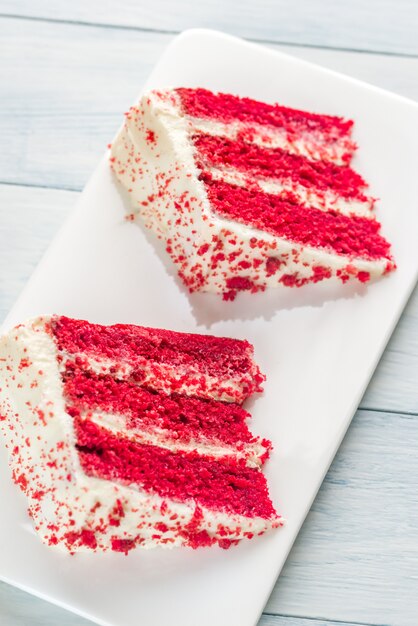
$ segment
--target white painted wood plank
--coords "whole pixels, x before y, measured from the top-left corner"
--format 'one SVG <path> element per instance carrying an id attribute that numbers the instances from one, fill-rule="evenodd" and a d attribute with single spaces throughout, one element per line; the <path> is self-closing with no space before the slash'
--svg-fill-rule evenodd
<path id="1" fill-rule="evenodd" d="M 416 626 L 418 611 L 418 499 L 416 487 L 418 475 L 418 456 L 415 451 L 418 438 L 418 417 L 359 411 L 356 416 L 317 497 L 266 608 L 267 612 L 309 616 L 396 626 Z"/>
<path id="2" fill-rule="evenodd" d="M 272 615 L 263 615 L 259 622 L 259 626 L 368 626 L 359 622 L 351 623 L 338 621 L 338 622 L 319 619 L 319 620 L 312 618 L 302 618 L 286 616 Z"/>
<path id="3" fill-rule="evenodd" d="M 54 24 L 0 19 L 0 97 L 2 104 L 0 130 L 3 140 L 0 147 L 0 181 L 78 189 L 82 188 L 107 143 L 111 140 L 122 119 L 122 113 L 135 99 L 143 83 L 171 36 L 62 24 Z M 371 82 L 418 100 L 418 59 L 401 58 L 298 48 L 286 48 L 280 45 L 279 49 Z"/>
<path id="4" fill-rule="evenodd" d="M 107 144 L 119 127 L 123 112 L 136 97 L 140 86 L 171 37 L 164 35 L 126 33 L 100 29 L 0 19 L 0 97 L 2 104 L 2 113 L 0 117 L 0 132 L 3 139 L 0 150 L 0 177 L 2 181 L 80 189 L 85 183 Z"/>
<path id="5" fill-rule="evenodd" d="M 78 194 L 73 192 L 0 185 L 0 321 L 2 321 L 38 263 L 48 245 L 69 212 Z"/>
<path id="6" fill-rule="evenodd" d="M 37 598 L 4 583 L 0 583 L 0 623 L 5 626 L 91 626 L 92 622 Z M 294 618 L 287 616 L 263 615 L 259 622 L 259 626 L 367 626 L 358 623 L 354 624 L 346 622 L 336 622 L 312 619 Z M 220 623 L 215 626 L 222 626 Z M 172 626 L 177 626 L 173 622 Z"/>
<path id="7" fill-rule="evenodd" d="M 5 583 L 0 582 L 0 622 L 1 626 L 92 626 L 92 622 L 60 608 L 48 602 L 39 599 Z M 315 623 L 311 626 L 318 626 Z"/>
<path id="8" fill-rule="evenodd" d="M 361 402 L 360 407 L 394 411 L 401 410 L 418 414 L 418 288 L 416 288 L 387 347 L 376 371 Z"/>
<path id="9" fill-rule="evenodd" d="M 310 45 L 411 54 L 418 54 L 418 41 L 416 35 L 418 19 L 418 4 L 413 0 L 370 0 L 366 3 L 362 0 L 336 1 L 331 3 L 326 0 L 296 0 L 292 3 L 285 0 L 230 0 L 221 4 L 215 0 L 203 0 L 196 2 L 189 0 L 156 0 L 147 3 L 134 0 L 124 0 L 123 5 L 117 0 L 78 2 L 39 0 L 1 0 L 0 13 L 114 25 L 173 31 L 177 31 L 192 27 L 204 27 L 217 29 L 248 38 Z"/>

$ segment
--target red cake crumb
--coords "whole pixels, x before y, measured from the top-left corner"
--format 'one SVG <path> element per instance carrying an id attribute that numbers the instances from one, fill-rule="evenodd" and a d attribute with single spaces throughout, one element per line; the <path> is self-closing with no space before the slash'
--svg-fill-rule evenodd
<path id="1" fill-rule="evenodd" d="M 120 526 L 121 520 L 125 515 L 125 512 L 121 501 L 118 499 L 109 517 L 108 522 L 109 520 L 109 525 L 117 527 Z"/>
<path id="2" fill-rule="evenodd" d="M 194 534 L 183 534 L 187 539 L 187 545 L 195 549 L 202 547 L 207 547 L 212 545 L 216 543 L 216 539 L 210 536 L 207 531 L 203 530 L 199 532 Z"/>
<path id="3" fill-rule="evenodd" d="M 116 552 L 121 552 L 127 555 L 129 551 L 135 548 L 136 542 L 134 539 L 122 539 L 115 537 L 111 539 L 111 549 Z"/>
<path id="4" fill-rule="evenodd" d="M 242 172 L 261 177 L 283 179 L 289 179 L 305 187 L 318 189 L 324 191 L 333 190 L 345 198 L 355 198 L 365 202 L 368 198 L 361 192 L 367 185 L 363 178 L 349 167 L 336 165 L 328 161 L 311 160 L 304 156 L 293 154 L 279 148 L 272 149 L 266 148 L 237 139 L 231 140 L 225 137 L 203 134 L 195 134 L 192 139 L 198 151 L 197 159 L 203 170 L 208 166 L 232 167 Z"/>
<path id="5" fill-rule="evenodd" d="M 153 445 L 139 444 L 117 436 L 89 421 L 75 418 L 74 422 L 80 461 L 84 471 L 89 475 L 126 484 L 136 484 L 147 491 L 181 502 L 193 501 L 214 510 L 227 511 L 249 517 L 257 516 L 268 519 L 276 514 L 268 494 L 264 475 L 257 469 L 247 467 L 243 461 L 226 458 L 218 459 L 202 456 L 195 452 L 173 452 Z"/>
<path id="6" fill-rule="evenodd" d="M 154 131 L 150 129 L 148 129 L 146 133 L 148 143 L 156 143 L 156 135 Z"/>
<path id="7" fill-rule="evenodd" d="M 252 281 L 248 277 L 237 276 L 227 279 L 227 288 L 231 290 L 238 291 L 247 291 L 252 289 L 253 285 Z"/>
<path id="8" fill-rule="evenodd" d="M 69 547 L 72 548 L 83 546 L 87 547 L 94 550 L 97 546 L 97 540 L 94 532 L 90 530 L 84 529 L 79 532 L 68 532 L 65 536 L 65 540 Z"/>
<path id="9" fill-rule="evenodd" d="M 266 262 L 266 272 L 267 276 L 271 276 L 275 274 L 279 271 L 281 267 L 284 263 L 284 261 L 279 259 L 276 257 L 269 257 Z"/>
<path id="10" fill-rule="evenodd" d="M 219 214 L 242 223 L 248 224 L 299 244 L 307 245 L 317 248 L 329 249 L 338 254 L 342 255 L 362 257 L 371 260 L 384 257 L 390 259 L 390 245 L 379 233 L 380 225 L 376 220 L 358 216 L 348 216 L 332 211 L 326 211 L 291 203 L 276 196 L 253 189 L 248 189 L 212 179 L 208 174 L 201 174 L 209 197 L 215 211 Z"/>

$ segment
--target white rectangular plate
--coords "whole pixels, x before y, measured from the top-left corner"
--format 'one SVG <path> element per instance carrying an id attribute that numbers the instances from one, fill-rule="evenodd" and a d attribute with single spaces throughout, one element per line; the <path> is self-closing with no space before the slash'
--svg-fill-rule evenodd
<path id="1" fill-rule="evenodd" d="M 418 106 L 410 101 L 288 56 L 215 32 L 194 29 L 177 37 L 165 52 L 145 88 L 165 86 L 202 86 L 304 109 L 347 116 L 355 120 L 355 138 L 360 147 L 354 166 L 370 181 L 372 194 L 381 198 L 377 209 L 386 236 L 391 240 L 399 270 L 368 288 L 319 284 L 300 289 L 279 289 L 258 295 L 242 294 L 231 304 L 209 294 L 187 295 L 159 244 L 139 226 L 125 220 L 126 201 L 103 158 L 80 198 L 76 208 L 48 251 L 6 321 L 5 328 L 39 313 L 54 312 L 102 323 L 128 322 L 191 332 L 203 332 L 249 339 L 255 345 L 256 357 L 268 377 L 264 394 L 252 404 L 252 431 L 271 438 L 276 448 L 266 470 L 274 502 L 288 521 L 284 528 L 227 551 L 219 549 L 134 551 L 127 557 L 117 554 L 63 555 L 42 545 L 32 529 L 25 511 L 25 499 L 11 482 L 4 452 L 1 448 L 2 501 L 0 511 L 0 578 L 105 625 L 251 626 L 255 624 L 385 346 L 416 281 L 418 272 L 417 217 Z"/>

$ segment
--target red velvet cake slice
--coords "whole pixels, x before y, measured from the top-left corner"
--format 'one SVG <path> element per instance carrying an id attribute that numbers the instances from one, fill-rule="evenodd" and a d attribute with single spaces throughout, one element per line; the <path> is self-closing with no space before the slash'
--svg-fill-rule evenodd
<path id="1" fill-rule="evenodd" d="M 149 92 L 128 112 L 124 126 L 111 147 L 111 165 L 117 177 L 130 193 L 135 212 L 166 244 L 166 248 L 178 268 L 179 274 L 191 291 L 213 291 L 231 299 L 239 290 L 258 291 L 276 285 L 297 286 L 337 276 L 343 283 L 354 278 L 364 283 L 395 268 L 388 243 L 380 233 L 380 226 L 373 213 L 375 199 L 367 194 L 367 182 L 349 166 L 356 146 L 351 138 L 352 121 L 333 116 L 314 114 L 226 94 L 216 94 L 204 89 L 177 88 Z"/>
<path id="2" fill-rule="evenodd" d="M 247 425 L 249 414 L 225 390 L 225 378 L 233 379 L 235 393 L 240 389 L 239 401 L 259 390 L 263 377 L 253 359 L 252 345 L 245 341 L 179 333 L 130 325 L 103 326 L 60 316 L 44 316 L 18 326 L 0 340 L 0 426 L 6 438 L 14 480 L 28 497 L 29 511 L 44 542 L 66 548 L 71 552 L 86 549 L 126 551 L 138 545 L 145 547 L 186 545 L 191 546 L 218 544 L 223 547 L 282 525 L 268 494 L 265 478 L 260 468 L 268 456 L 271 442 L 251 434 Z M 205 382 L 195 383 L 198 370 Z"/>

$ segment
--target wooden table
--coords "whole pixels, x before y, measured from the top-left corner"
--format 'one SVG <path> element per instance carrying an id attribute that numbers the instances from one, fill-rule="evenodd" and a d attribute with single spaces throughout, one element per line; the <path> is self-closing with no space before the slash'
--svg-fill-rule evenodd
<path id="1" fill-rule="evenodd" d="M 174 33 L 194 25 L 215 28 L 252 39 L 418 100 L 418 4 L 413 0 L 349 0 L 345 2 L 320 0 L 276 1 L 227 0 L 223 1 L 157 0 L 146 3 L 140 0 L 0 0 L 0 134 L 0 320 L 7 313 L 56 231 L 63 222 L 121 120 L 121 112 L 133 101 L 146 77 Z M 260 622 L 262 626 L 303 626 L 360 625 L 417 626 L 418 622 L 418 452 L 418 291 L 415 291 L 391 340 L 273 592 Z M 4 584 L 0 584 L 0 626 L 86 626 L 89 622 Z"/>

